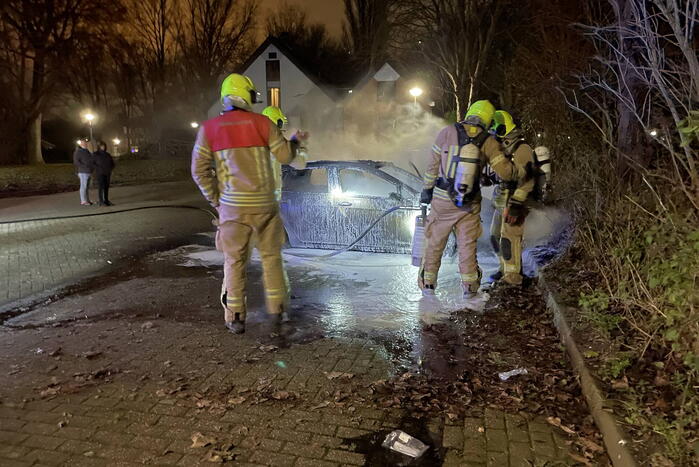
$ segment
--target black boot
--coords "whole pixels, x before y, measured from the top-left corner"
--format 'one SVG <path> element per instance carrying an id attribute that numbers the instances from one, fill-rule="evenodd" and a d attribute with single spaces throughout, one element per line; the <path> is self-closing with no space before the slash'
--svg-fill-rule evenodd
<path id="1" fill-rule="evenodd" d="M 245 321 L 241 319 L 239 313 L 235 313 L 233 322 L 226 322 L 225 324 L 229 331 L 235 334 L 241 334 L 245 332 Z"/>
<path id="2" fill-rule="evenodd" d="M 490 283 L 494 283 L 502 279 L 503 275 L 503 272 L 499 270 L 497 272 L 493 274 L 489 277 L 489 281 Z"/>

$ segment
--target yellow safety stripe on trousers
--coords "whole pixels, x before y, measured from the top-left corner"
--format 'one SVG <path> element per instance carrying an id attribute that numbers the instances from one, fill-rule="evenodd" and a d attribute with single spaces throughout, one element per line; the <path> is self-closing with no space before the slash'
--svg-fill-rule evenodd
<path id="1" fill-rule="evenodd" d="M 479 273 L 477 272 L 475 273 L 470 273 L 460 274 L 462 282 L 468 282 L 470 283 L 479 281 Z"/>
<path id="2" fill-rule="evenodd" d="M 243 306 L 245 303 L 245 298 L 231 298 L 227 297 L 226 300 L 226 304 L 229 306 Z"/>
<path id="3" fill-rule="evenodd" d="M 438 187 L 434 188 L 433 196 L 436 198 L 448 201 L 451 201 L 451 197 L 450 197 L 448 192 Z"/>
<path id="4" fill-rule="evenodd" d="M 519 274 L 521 269 L 521 265 L 517 264 L 512 264 L 505 262 L 504 271 L 506 273 L 515 273 Z"/>
<path id="5" fill-rule="evenodd" d="M 433 282 L 435 281 L 437 277 L 437 273 L 425 271 L 423 271 L 423 280 L 426 282 Z"/>
<path id="6" fill-rule="evenodd" d="M 261 193 L 233 192 L 227 192 L 222 194 L 221 193 L 219 200 L 221 204 L 232 206 L 248 206 L 252 207 L 257 206 L 267 206 L 276 204 L 275 192 Z"/>

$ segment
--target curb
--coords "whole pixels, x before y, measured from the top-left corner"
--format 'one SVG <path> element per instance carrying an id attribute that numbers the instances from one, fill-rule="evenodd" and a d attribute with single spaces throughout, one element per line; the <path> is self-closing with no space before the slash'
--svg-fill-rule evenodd
<path id="1" fill-rule="evenodd" d="M 628 438 L 619 425 L 596 382 L 586 365 L 583 357 L 572 335 L 560 301 L 546 281 L 544 277 L 540 272 L 538 282 L 540 288 L 545 295 L 547 307 L 554 313 L 554 323 L 565 346 L 574 370 L 580 381 L 581 388 L 591 414 L 602 435 L 607 452 L 615 467 L 637 467 L 637 464 L 627 446 Z"/>

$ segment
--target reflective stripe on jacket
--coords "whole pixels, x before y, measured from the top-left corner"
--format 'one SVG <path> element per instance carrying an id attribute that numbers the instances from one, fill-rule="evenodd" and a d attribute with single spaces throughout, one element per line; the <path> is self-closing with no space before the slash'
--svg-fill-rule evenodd
<path id="1" fill-rule="evenodd" d="M 286 140 L 279 129 L 265 116 L 241 110 L 233 110 L 203 123 L 198 133 L 192 156 L 191 172 L 195 182 L 206 199 L 213 205 L 219 205 L 219 215 L 221 223 L 235 218 L 237 213 L 262 213 L 277 210 L 277 201 L 275 194 L 277 179 L 270 154 L 279 164 L 288 164 L 295 158 L 297 144 Z"/>

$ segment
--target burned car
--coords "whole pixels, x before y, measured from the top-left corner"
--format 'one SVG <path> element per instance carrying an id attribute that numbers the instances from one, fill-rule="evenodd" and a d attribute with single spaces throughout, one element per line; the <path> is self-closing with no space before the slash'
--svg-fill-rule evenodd
<path id="1" fill-rule="evenodd" d="M 420 213 L 419 195 L 422 183 L 419 177 L 390 163 L 370 161 L 318 161 L 308 163 L 306 169 L 298 170 L 288 166 L 283 167 L 283 182 L 281 204 L 281 211 L 290 247 L 299 248 L 339 249 L 351 244 L 375 221 L 391 208 L 400 207 L 384 217 L 351 249 L 361 251 L 395 253 L 409 253 L 416 218 Z"/>

